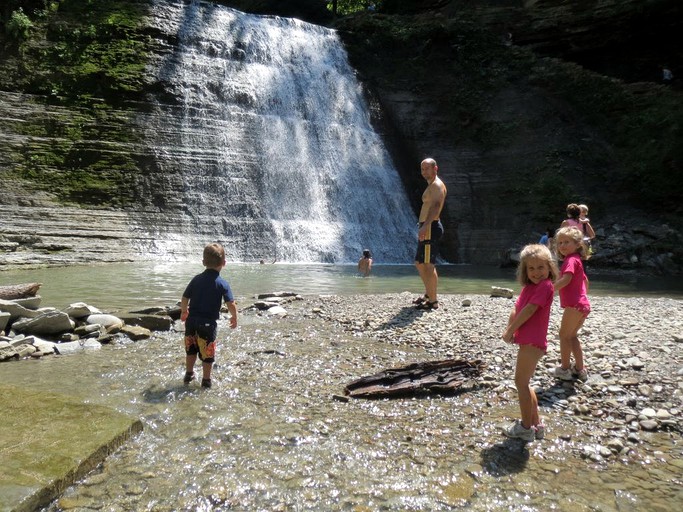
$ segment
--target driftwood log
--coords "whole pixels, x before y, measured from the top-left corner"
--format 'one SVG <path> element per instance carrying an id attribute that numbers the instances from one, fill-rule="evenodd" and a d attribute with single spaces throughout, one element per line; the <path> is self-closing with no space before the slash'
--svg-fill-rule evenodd
<path id="1" fill-rule="evenodd" d="M 25 283 L 21 284 L 0 286 L 0 299 L 7 300 L 19 299 L 29 297 L 34 297 L 43 283 Z"/>
<path id="2" fill-rule="evenodd" d="M 470 361 L 459 359 L 449 359 L 445 360 L 414 363 L 403 367 L 385 370 L 374 375 L 363 377 L 348 384 L 344 389 L 345 395 L 355 398 L 380 398 L 405 396 L 423 393 L 437 393 L 444 394 L 456 392 L 467 382 L 478 378 L 486 365 L 480 360 Z"/>

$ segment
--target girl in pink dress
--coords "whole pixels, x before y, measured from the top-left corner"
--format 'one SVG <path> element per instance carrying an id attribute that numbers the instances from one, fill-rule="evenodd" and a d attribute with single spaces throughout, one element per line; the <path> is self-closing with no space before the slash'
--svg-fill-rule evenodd
<path id="1" fill-rule="evenodd" d="M 582 260 L 588 258 L 588 251 L 583 240 L 583 233 L 580 229 L 573 227 L 559 228 L 556 234 L 557 251 L 564 259 L 560 272 L 560 278 L 554 282 L 555 289 L 559 291 L 560 301 L 560 306 L 564 309 L 560 329 L 560 340 L 561 366 L 554 369 L 554 376 L 562 380 L 571 380 L 575 377 L 584 382 L 589 378 L 584 363 L 583 351 L 578 338 L 578 333 L 590 311 L 590 303 L 587 297 L 588 285 L 588 280 L 584 271 Z M 573 372 L 570 366 L 570 361 L 572 354 L 574 358 L 574 367 Z"/>
<path id="2" fill-rule="evenodd" d="M 543 438 L 544 430 L 538 410 L 538 401 L 530 382 L 538 362 L 547 350 L 547 334 L 549 319 L 554 293 L 553 281 L 560 274 L 548 246 L 537 244 L 525 246 L 521 253 L 517 274 L 518 280 L 523 287 L 508 321 L 508 325 L 501 338 L 508 343 L 514 343 L 519 346 L 516 363 L 515 380 L 522 417 L 503 433 L 508 436 L 529 441 Z"/>

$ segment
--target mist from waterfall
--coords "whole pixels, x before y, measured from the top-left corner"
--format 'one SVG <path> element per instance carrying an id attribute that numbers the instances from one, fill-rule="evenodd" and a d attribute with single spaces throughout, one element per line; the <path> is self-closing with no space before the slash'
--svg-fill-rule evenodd
<path id="1" fill-rule="evenodd" d="M 163 30 L 178 40 L 159 68 L 159 80 L 179 104 L 167 108 L 181 124 L 171 137 L 165 126 L 151 127 L 157 137 L 159 169 L 181 165 L 183 200 L 192 224 L 187 230 L 228 242 L 228 252 L 238 259 L 274 259 L 278 261 L 346 263 L 356 261 L 365 247 L 370 249 L 377 262 L 412 263 L 416 234 L 416 219 L 399 176 L 382 141 L 371 125 L 368 106 L 336 31 L 292 19 L 250 15 L 226 7 L 200 2 L 155 1 L 153 17 L 163 20 Z"/>

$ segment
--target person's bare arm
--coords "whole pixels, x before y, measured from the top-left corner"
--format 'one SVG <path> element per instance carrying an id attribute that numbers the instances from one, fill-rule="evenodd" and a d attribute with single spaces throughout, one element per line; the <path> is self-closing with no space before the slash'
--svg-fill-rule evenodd
<path id="1" fill-rule="evenodd" d="M 535 304 L 527 304 L 519 313 L 515 315 L 502 336 L 503 340 L 509 343 L 513 342 L 514 333 L 535 313 L 539 306 Z"/>
<path id="2" fill-rule="evenodd" d="M 182 297 L 181 302 L 181 314 L 180 318 L 182 322 L 185 322 L 189 314 L 189 308 L 188 310 L 189 302 L 189 298 L 187 297 Z"/>
<path id="3" fill-rule="evenodd" d="M 234 329 L 235 328 L 237 327 L 237 311 L 236 304 L 233 300 L 232 302 L 227 302 L 227 307 L 231 316 L 230 321 L 230 327 Z"/>
<path id="4" fill-rule="evenodd" d="M 554 283 L 554 287 L 555 291 L 557 291 L 563 288 L 569 284 L 572 278 L 573 274 L 569 273 L 565 273 L 556 281 Z"/>
<path id="5" fill-rule="evenodd" d="M 587 236 L 591 239 L 595 238 L 595 232 L 590 223 L 591 222 L 586 221 L 584 224 L 586 236 Z"/>

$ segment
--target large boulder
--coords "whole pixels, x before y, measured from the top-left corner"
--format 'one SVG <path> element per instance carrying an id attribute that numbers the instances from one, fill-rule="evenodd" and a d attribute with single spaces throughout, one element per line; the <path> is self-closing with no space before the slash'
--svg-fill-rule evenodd
<path id="1" fill-rule="evenodd" d="M 120 327 L 125 323 L 122 319 L 117 316 L 112 315 L 108 314 L 91 314 L 84 319 L 87 324 L 99 324 L 107 329 L 116 327 Z"/>
<path id="2" fill-rule="evenodd" d="M 152 334 L 150 330 L 146 328 L 139 326 L 129 325 L 125 325 L 120 331 L 133 341 L 137 341 L 150 338 Z"/>
<path id="3" fill-rule="evenodd" d="M 117 315 L 128 325 L 140 326 L 150 330 L 151 331 L 163 331 L 170 330 L 173 324 L 173 319 L 169 316 L 163 315 L 136 313 L 131 312 L 127 313 L 121 313 Z"/>
<path id="4" fill-rule="evenodd" d="M 41 314 L 33 309 L 29 309 L 16 302 L 17 301 L 0 299 L 0 311 L 6 312 L 10 314 L 10 322 L 20 317 L 29 318 L 35 317 Z"/>
<path id="5" fill-rule="evenodd" d="M 27 297 L 23 298 L 11 299 L 13 302 L 30 310 L 34 310 L 38 309 L 42 301 L 42 296 L 35 296 L 33 297 Z"/>
<path id="6" fill-rule="evenodd" d="M 28 334 L 45 335 L 56 335 L 65 332 L 74 331 L 75 323 L 66 313 L 58 311 L 48 311 L 34 318 L 26 318 L 18 320 L 12 324 L 12 329 L 16 331 Z"/>
<path id="7" fill-rule="evenodd" d="M 8 342 L 6 341 L 0 341 L 0 361 L 6 361 L 12 359 L 19 359 L 20 355 L 19 356 L 19 351 Z"/>
<path id="8" fill-rule="evenodd" d="M 9 312 L 1 311 L 0 312 L 0 332 L 4 331 L 9 321 L 11 316 Z"/>
<path id="9" fill-rule="evenodd" d="M 94 307 L 82 302 L 73 303 L 63 310 L 66 313 L 71 317 L 77 319 L 84 318 L 96 314 L 101 314 L 100 310 Z"/>

